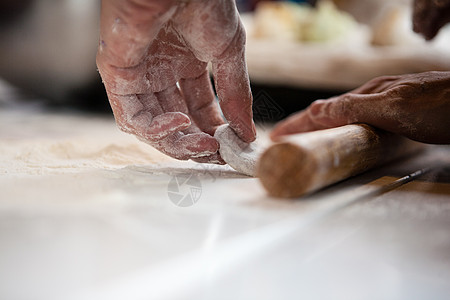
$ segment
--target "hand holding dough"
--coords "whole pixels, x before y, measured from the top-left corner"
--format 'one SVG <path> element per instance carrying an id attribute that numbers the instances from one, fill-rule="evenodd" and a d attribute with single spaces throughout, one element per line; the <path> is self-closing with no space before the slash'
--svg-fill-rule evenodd
<path id="1" fill-rule="evenodd" d="M 252 98 L 245 60 L 245 32 L 240 20 L 234 0 L 202 0 L 190 1 L 168 0 L 102 0 L 100 39 L 97 57 L 98 68 L 102 77 L 116 121 L 120 129 L 135 136 L 171 157 L 184 160 L 191 159 L 198 162 L 222 163 L 218 153 L 219 144 L 212 136 L 217 126 L 224 123 L 215 98 L 206 64 L 211 61 L 213 75 L 221 110 L 230 125 L 244 141 L 251 142 L 256 138 L 252 116 Z"/>
<path id="2" fill-rule="evenodd" d="M 219 152 L 224 161 L 237 171 L 250 176 L 256 176 L 256 162 L 262 153 L 262 149 L 258 146 L 257 142 L 247 143 L 241 140 L 229 125 L 225 124 L 217 128 L 214 136 L 220 144 Z"/>

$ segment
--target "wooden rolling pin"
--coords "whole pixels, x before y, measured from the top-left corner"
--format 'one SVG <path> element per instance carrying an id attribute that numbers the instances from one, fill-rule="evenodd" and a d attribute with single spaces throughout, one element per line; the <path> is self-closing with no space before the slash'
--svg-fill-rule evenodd
<path id="1" fill-rule="evenodd" d="M 282 142 L 272 145 L 263 153 L 258 162 L 257 169 L 257 175 L 263 185 L 270 195 L 277 197 L 296 197 L 307 194 L 390 161 L 406 156 L 423 149 L 423 145 L 405 138 L 362 124 L 348 125 L 336 128 L 287 136 Z"/>

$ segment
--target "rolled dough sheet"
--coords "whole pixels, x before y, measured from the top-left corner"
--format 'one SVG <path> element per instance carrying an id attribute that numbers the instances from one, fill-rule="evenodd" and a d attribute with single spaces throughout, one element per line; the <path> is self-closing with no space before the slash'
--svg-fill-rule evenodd
<path id="1" fill-rule="evenodd" d="M 257 141 L 253 142 L 249 144 L 242 141 L 228 124 L 218 127 L 214 135 L 214 136 L 218 141 L 220 145 L 219 153 L 226 163 L 228 163 L 231 167 L 239 172 L 253 177 L 256 176 L 256 163 L 263 150 Z"/>

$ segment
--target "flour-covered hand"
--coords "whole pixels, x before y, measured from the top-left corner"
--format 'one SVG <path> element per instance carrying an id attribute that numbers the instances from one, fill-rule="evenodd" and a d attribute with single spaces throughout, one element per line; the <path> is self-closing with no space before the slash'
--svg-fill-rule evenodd
<path id="1" fill-rule="evenodd" d="M 97 57 L 97 64 L 104 83 L 119 128 L 150 144 L 162 152 L 178 159 L 191 159 L 202 162 L 223 163 L 218 152 L 219 145 L 213 136 L 215 129 L 223 123 L 207 71 L 207 63 L 211 62 L 219 103 L 226 120 L 243 141 L 250 142 L 255 139 L 255 129 L 252 118 L 252 99 L 244 55 L 245 33 L 239 18 L 234 0 L 102 0 L 100 40 Z"/>
<path id="2" fill-rule="evenodd" d="M 391 76 L 379 77 L 348 93 L 325 100 L 318 100 L 312 103 L 307 109 L 292 116 L 278 124 L 271 134 L 272 140 L 277 140 L 284 135 L 330 128 L 355 123 L 366 123 L 385 130 L 399 134 L 418 141 L 429 143 L 450 143 L 450 72 L 428 72 L 399 76 Z"/>

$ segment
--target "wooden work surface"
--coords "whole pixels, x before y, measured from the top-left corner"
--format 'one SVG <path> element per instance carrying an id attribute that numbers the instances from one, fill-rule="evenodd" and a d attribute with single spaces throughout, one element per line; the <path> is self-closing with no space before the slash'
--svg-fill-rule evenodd
<path id="1" fill-rule="evenodd" d="M 310 196 L 293 200 L 278 200 L 267 197 L 257 179 L 240 176 L 226 166 L 201 165 L 168 159 L 131 137 L 119 132 L 111 118 L 20 109 L 2 108 L 0 112 L 0 299 L 108 299 L 427 299 L 448 299 L 450 292 L 450 150 L 448 146 L 431 147 L 419 156 L 380 168 L 335 185 Z M 193 190 L 180 185 L 179 195 L 194 191 L 197 202 L 189 207 L 179 207 L 170 200 L 174 180 L 188 177 L 198 180 Z M 426 168 L 430 168 L 426 174 L 408 182 L 392 186 L 395 180 Z"/>

